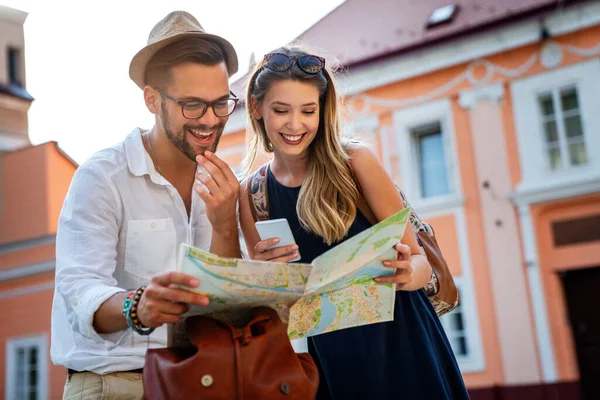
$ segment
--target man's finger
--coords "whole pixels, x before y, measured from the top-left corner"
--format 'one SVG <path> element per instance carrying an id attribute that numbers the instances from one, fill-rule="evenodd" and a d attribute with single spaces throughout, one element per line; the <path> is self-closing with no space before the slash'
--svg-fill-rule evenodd
<path id="1" fill-rule="evenodd" d="M 196 173 L 196 178 L 205 185 L 206 189 L 211 193 L 217 193 L 215 192 L 219 190 L 219 187 L 212 177 L 206 174 L 200 172 Z"/>
<path id="2" fill-rule="evenodd" d="M 221 159 L 215 154 L 209 151 L 205 151 L 204 156 L 210 161 L 218 168 L 229 183 L 233 185 L 239 185 L 238 179 L 232 170 L 226 162 Z"/>
<path id="3" fill-rule="evenodd" d="M 156 322 L 153 326 L 151 325 L 150 327 L 158 327 L 164 324 L 174 324 L 180 321 L 180 317 L 179 315 L 167 314 L 162 313 L 158 316 L 157 320 L 157 324 Z"/>
<path id="4" fill-rule="evenodd" d="M 164 300 L 177 303 L 193 304 L 201 306 L 205 306 L 208 305 L 208 299 L 205 295 L 180 289 L 175 289 L 168 287 L 157 285 L 152 285 L 146 289 L 145 293 L 148 297 L 159 301 Z"/>
<path id="5" fill-rule="evenodd" d="M 190 275 L 180 272 L 172 271 L 165 274 L 157 275 L 152 278 L 152 282 L 162 286 L 168 286 L 171 284 L 185 285 L 191 288 L 195 288 L 199 286 L 199 280 Z"/>
<path id="6" fill-rule="evenodd" d="M 214 197 L 206 188 L 199 184 L 194 184 L 194 189 L 201 198 L 205 203 L 210 204 L 214 199 Z"/>
<path id="7" fill-rule="evenodd" d="M 206 171 L 220 188 L 224 187 L 225 185 L 229 185 L 228 181 L 221 170 L 208 158 L 204 156 L 198 155 L 196 159 L 199 163 Z"/>
<path id="8" fill-rule="evenodd" d="M 171 301 L 158 301 L 156 304 L 156 310 L 162 313 L 166 314 L 177 315 L 181 315 L 189 310 L 189 305 L 184 303 L 180 303 Z"/>

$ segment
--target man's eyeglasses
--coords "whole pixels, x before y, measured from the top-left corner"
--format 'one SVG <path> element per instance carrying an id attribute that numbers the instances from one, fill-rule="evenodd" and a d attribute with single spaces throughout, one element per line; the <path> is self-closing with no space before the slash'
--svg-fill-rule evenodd
<path id="1" fill-rule="evenodd" d="M 306 73 L 313 75 L 319 73 L 325 66 L 325 59 L 314 55 L 294 56 L 290 56 L 280 53 L 271 53 L 265 55 L 262 64 L 263 67 L 276 72 L 284 72 L 291 68 L 295 61 L 300 69 Z"/>
<path id="2" fill-rule="evenodd" d="M 182 101 L 172 97 L 160 90 L 158 90 L 163 96 L 181 105 L 182 113 L 185 118 L 190 119 L 199 119 L 207 112 L 208 107 L 212 107 L 214 114 L 218 117 L 226 117 L 232 114 L 236 107 L 236 105 L 239 100 L 230 90 L 230 97 L 226 99 L 223 99 L 212 102 L 205 102 L 198 100 Z"/>

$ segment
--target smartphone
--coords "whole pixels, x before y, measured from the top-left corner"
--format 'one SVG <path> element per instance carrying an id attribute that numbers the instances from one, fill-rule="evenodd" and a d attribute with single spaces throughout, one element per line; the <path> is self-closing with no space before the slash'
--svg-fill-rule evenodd
<path id="1" fill-rule="evenodd" d="M 295 240 L 288 222 L 284 217 L 279 219 L 275 219 L 263 221 L 257 221 L 255 225 L 261 240 L 265 240 L 271 238 L 279 238 L 280 242 L 276 245 L 267 248 L 267 250 L 274 248 L 296 244 Z M 290 261 L 297 261 L 301 259 L 299 252 L 297 257 Z"/>

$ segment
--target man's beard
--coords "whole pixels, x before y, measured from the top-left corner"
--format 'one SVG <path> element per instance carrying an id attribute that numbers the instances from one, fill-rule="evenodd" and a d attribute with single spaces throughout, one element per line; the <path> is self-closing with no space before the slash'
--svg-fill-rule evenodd
<path id="1" fill-rule="evenodd" d="M 214 126 L 185 124 L 180 132 L 171 128 L 170 120 L 166 109 L 163 102 L 161 105 L 161 111 L 159 116 L 162 120 L 163 128 L 167 137 L 175 147 L 188 157 L 191 161 L 196 162 L 196 155 L 203 155 L 206 150 L 213 152 L 216 152 L 224 127 L 224 123 L 220 123 Z M 187 129 L 196 129 L 202 131 L 213 131 L 215 136 L 211 145 L 209 146 L 192 146 L 187 140 Z"/>

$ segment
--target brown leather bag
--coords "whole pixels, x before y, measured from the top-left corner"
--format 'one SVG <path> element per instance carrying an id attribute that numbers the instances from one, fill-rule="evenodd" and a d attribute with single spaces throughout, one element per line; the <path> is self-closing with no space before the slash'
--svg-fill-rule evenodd
<path id="1" fill-rule="evenodd" d="M 251 320 L 243 328 L 237 328 L 226 322 L 203 316 L 189 317 L 186 321 L 186 332 L 192 346 L 148 350 L 143 373 L 144 389 L 144 399 L 152 400 L 177 399 L 245 399 L 315 399 L 319 382 L 318 370 L 309 353 L 295 354 L 285 328 L 275 311 L 266 307 L 257 307 L 252 310 Z"/>

